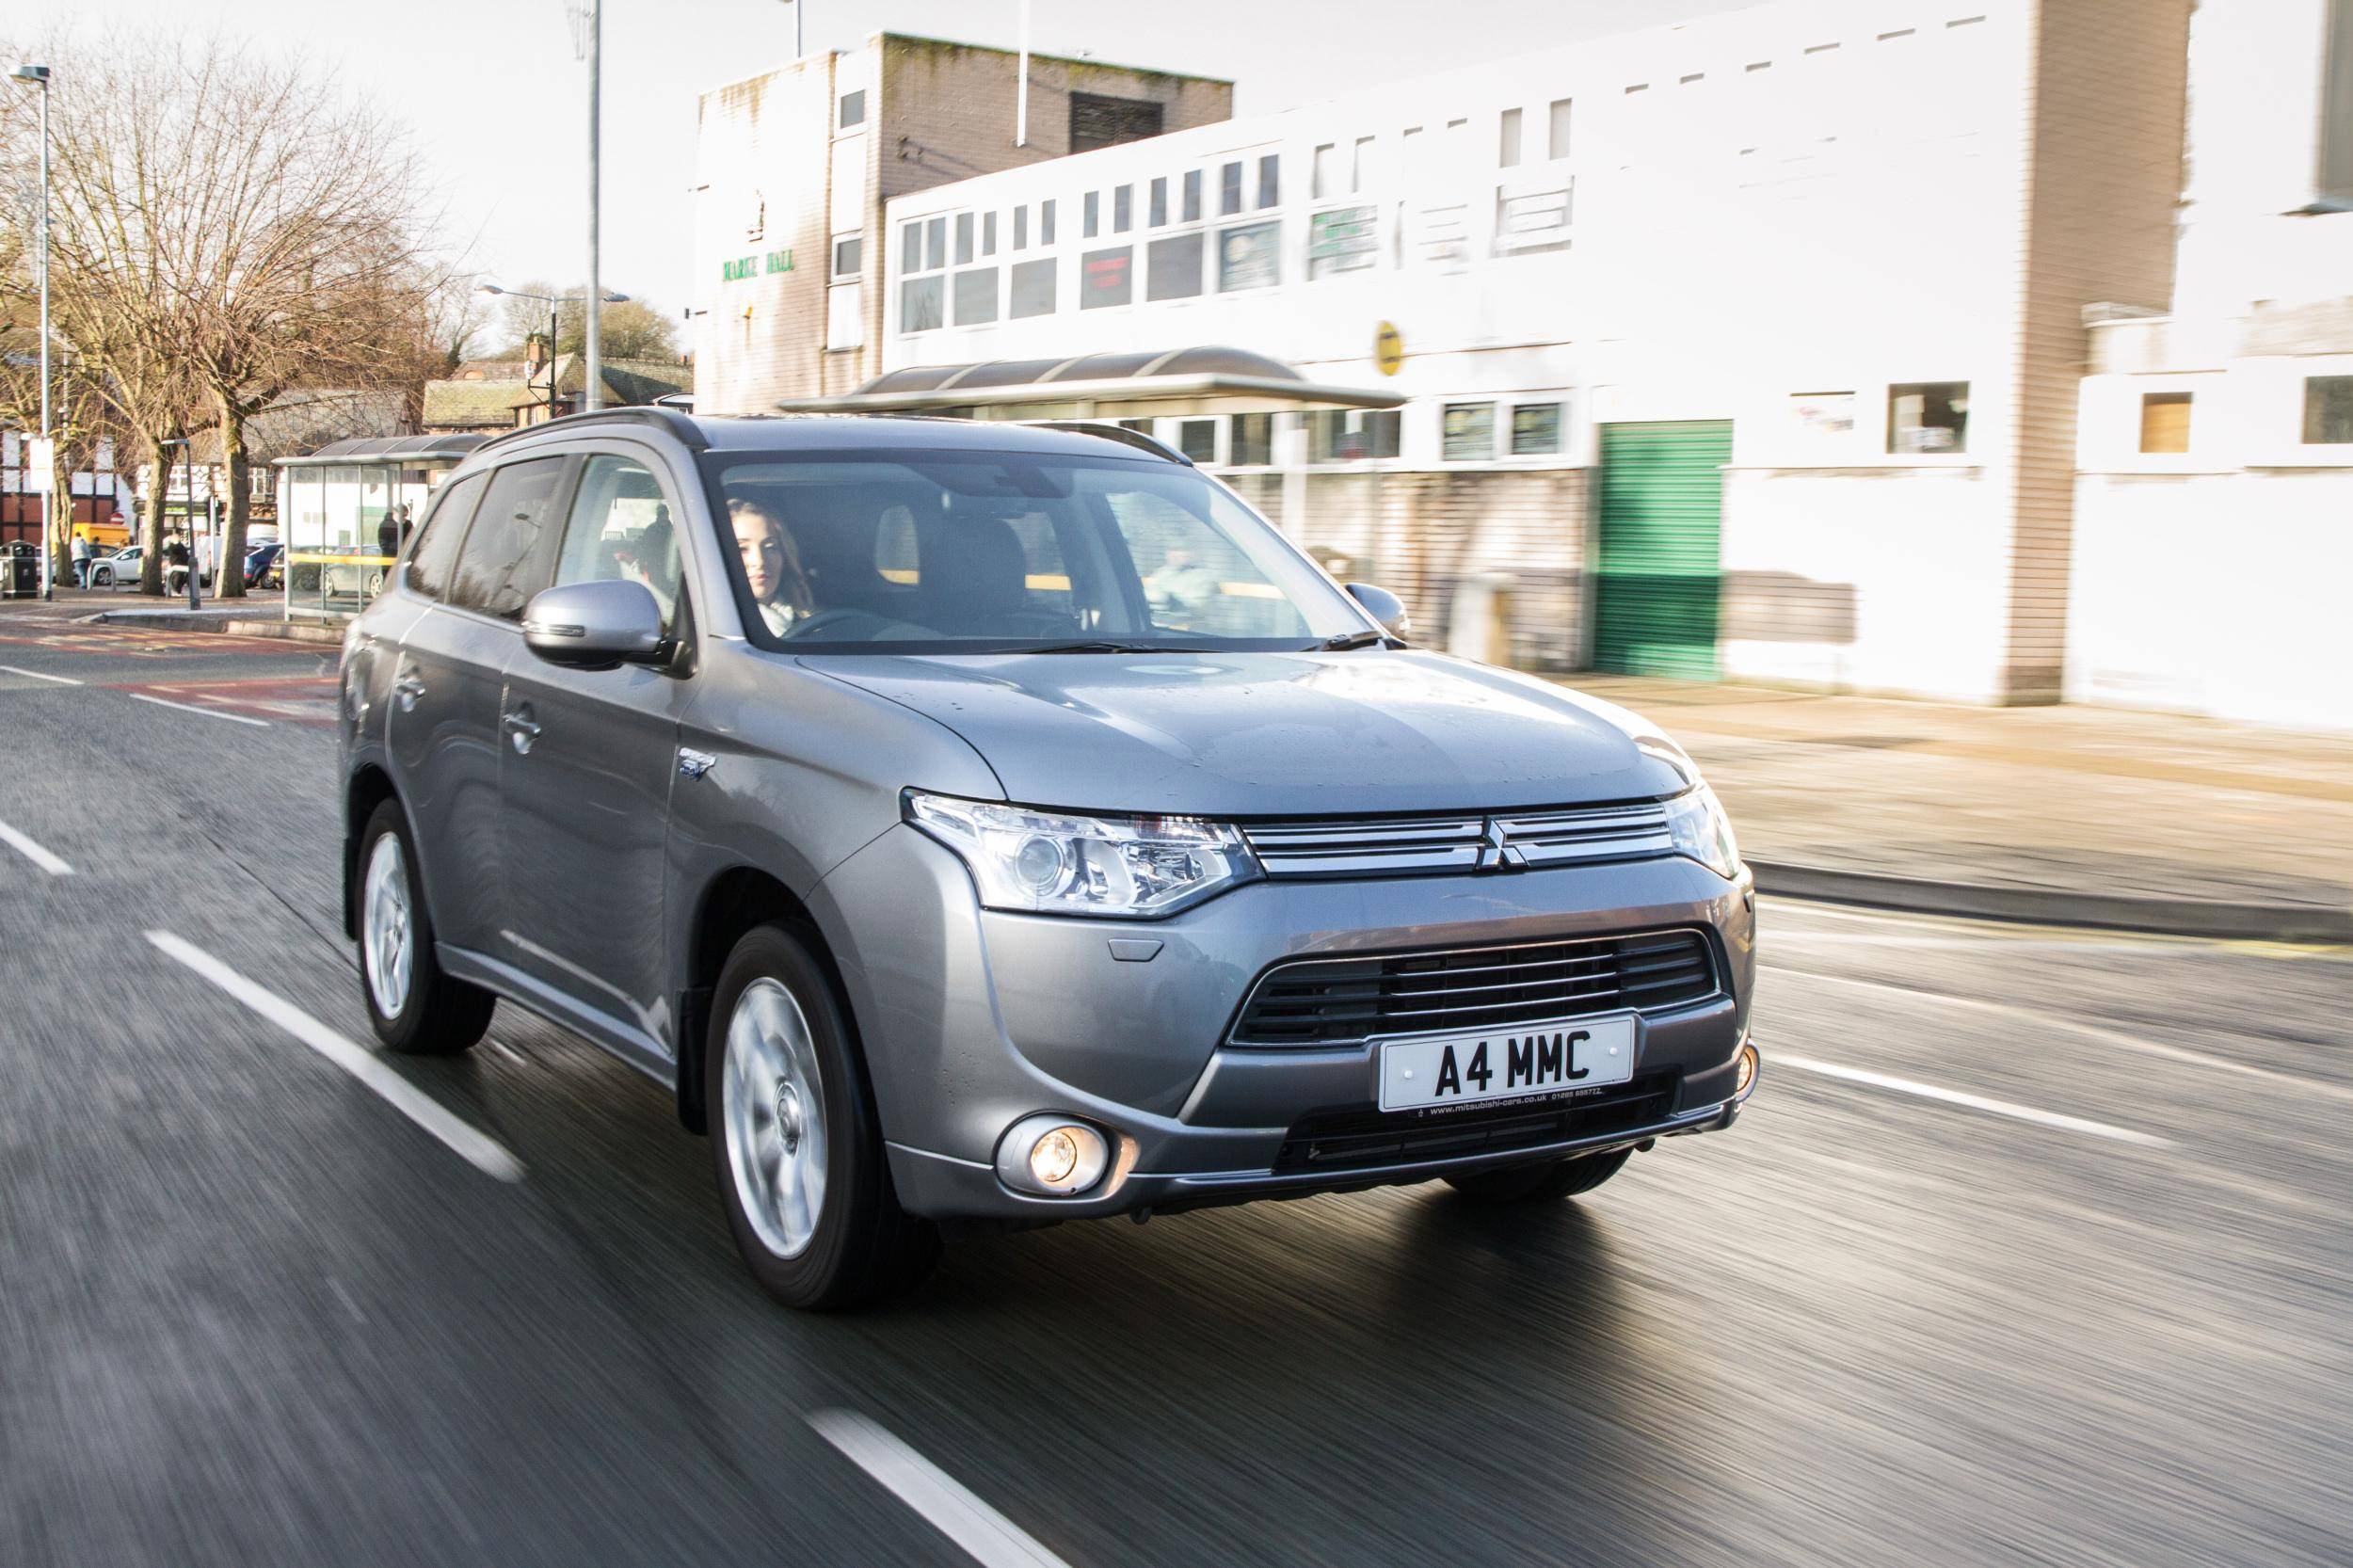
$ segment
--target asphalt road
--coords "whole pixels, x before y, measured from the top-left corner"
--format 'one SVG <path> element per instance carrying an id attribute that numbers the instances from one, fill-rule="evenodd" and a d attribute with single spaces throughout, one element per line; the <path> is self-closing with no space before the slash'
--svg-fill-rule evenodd
<path id="1" fill-rule="evenodd" d="M 1759 1026 L 1768 1080 L 1733 1133 L 1663 1144 L 1587 1200 L 1499 1215 L 1427 1187 L 963 1242 L 916 1300 L 864 1318 L 808 1318 L 774 1308 L 736 1264 L 700 1142 L 680 1132 L 661 1090 L 559 1031 L 504 1007 L 488 1044 L 462 1060 L 387 1065 L 520 1161 L 519 1180 L 485 1174 L 301 1041 L 147 939 L 167 932 L 342 1035 L 368 1038 L 336 897 L 330 648 L 77 627 L 13 607 L 1 619 L 0 833 L 0 1564 L 1065 1562 L 1075 1568 L 1193 1564 L 2341 1564 L 2353 1560 L 2353 1242 L 2351 954 L 2034 932 L 1769 905 Z"/>

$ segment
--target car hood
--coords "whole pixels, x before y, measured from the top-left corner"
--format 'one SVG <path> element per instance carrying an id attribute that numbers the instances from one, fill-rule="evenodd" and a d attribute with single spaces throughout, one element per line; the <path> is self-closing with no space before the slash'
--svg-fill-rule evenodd
<path id="1" fill-rule="evenodd" d="M 1418 650 L 1197 654 L 828 657 L 804 659 L 804 666 L 906 706 L 950 728 L 977 749 L 1016 803 L 1084 810 L 1234 816 L 1380 813 L 1509 808 L 1658 797 L 1678 792 L 1691 780 L 1680 753 L 1636 715 L 1533 678 Z"/>

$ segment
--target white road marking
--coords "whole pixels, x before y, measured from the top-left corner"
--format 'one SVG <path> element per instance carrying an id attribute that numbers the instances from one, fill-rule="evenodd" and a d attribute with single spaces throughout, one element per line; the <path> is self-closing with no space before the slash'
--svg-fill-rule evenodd
<path id="1" fill-rule="evenodd" d="M 217 709 L 208 708 L 173 701 L 140 693 L 127 694 L 135 699 L 184 712 L 256 727 L 268 727 L 269 721 Z"/>
<path id="2" fill-rule="evenodd" d="M 508 1182 L 520 1181 L 525 1168 L 511 1152 L 440 1105 L 386 1064 L 376 1054 L 328 1027 L 272 992 L 242 975 L 203 950 L 168 932 L 151 930 L 144 934 L 154 947 L 344 1069 L 429 1134 L 486 1174 Z"/>
<path id="3" fill-rule="evenodd" d="M 59 876 L 73 874 L 73 867 L 27 836 L 4 823 L 0 823 L 0 842 L 5 842 L 51 875 Z"/>
<path id="4" fill-rule="evenodd" d="M 2013 1004 L 1926 990 L 1881 982 L 1765 964 L 1758 967 L 1775 973 L 1872 991 L 1996 1016 L 2073 1034 L 2112 1047 L 2206 1069 L 2276 1083 L 2298 1093 L 2353 1103 L 2353 1087 L 2254 1065 L 2208 1053 L 2143 1039 L 2101 1026 Z"/>
<path id="5" fill-rule="evenodd" d="M 1827 1077 L 1957 1105 L 2051 1128 L 2147 1146 L 2169 1146 L 2169 1140 L 2152 1134 L 1887 1075 L 1775 1051 L 1769 1059 L 1771 1063 Z"/>
<path id="6" fill-rule="evenodd" d="M 1 672 L 68 686 L 80 686 L 85 682 L 74 679 L 59 677 L 16 666 L 0 665 Z"/>
<path id="7" fill-rule="evenodd" d="M 832 1409 L 814 1412 L 808 1418 L 812 1429 L 985 1568 L 1067 1568 L 1066 1564 L 890 1432 L 870 1418 L 849 1410 Z"/>

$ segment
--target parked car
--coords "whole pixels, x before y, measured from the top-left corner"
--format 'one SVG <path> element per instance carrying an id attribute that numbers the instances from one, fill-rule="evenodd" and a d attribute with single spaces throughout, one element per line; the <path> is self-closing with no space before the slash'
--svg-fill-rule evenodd
<path id="1" fill-rule="evenodd" d="M 1481 1203 L 1546 1202 L 1591 1191 L 1659 1139 L 1728 1128 L 1755 1084 L 1753 887 L 1721 808 L 1684 751 L 1645 719 L 1542 680 L 1413 648 L 1396 598 L 1336 581 L 1225 488 L 1157 442 L 1121 431 L 885 419 L 727 420 L 641 408 L 554 420 L 485 444 L 451 472 L 396 580 L 347 630 L 343 664 L 345 909 L 373 1029 L 390 1050 L 446 1054 L 473 1046 L 502 998 L 577 1032 L 672 1089 L 685 1125 L 709 1133 L 723 1208 L 750 1272 L 786 1304 L 843 1306 L 908 1288 L 930 1268 L 944 1223 L 1011 1227 L 1442 1178 Z"/>
<path id="2" fill-rule="evenodd" d="M 255 546 L 246 553 L 244 568 L 244 582 L 248 589 L 282 586 L 282 566 L 283 545 L 274 542 Z"/>
<path id="3" fill-rule="evenodd" d="M 135 585 L 138 583 L 143 546 L 131 545 L 94 559 L 89 567 L 88 584 L 92 587 L 112 587 L 121 585 Z"/>

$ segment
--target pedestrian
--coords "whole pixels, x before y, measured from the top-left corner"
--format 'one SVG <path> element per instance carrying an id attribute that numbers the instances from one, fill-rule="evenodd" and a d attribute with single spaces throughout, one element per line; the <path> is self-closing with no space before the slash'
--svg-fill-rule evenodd
<path id="1" fill-rule="evenodd" d="M 399 549 L 401 535 L 398 508 L 387 508 L 379 523 L 377 538 L 379 554 L 388 558 L 396 557 Z"/>
<path id="2" fill-rule="evenodd" d="M 88 539 L 84 533 L 77 531 L 72 536 L 71 547 L 72 570 L 75 587 L 81 588 L 86 586 L 90 560 L 90 548 Z"/>
<path id="3" fill-rule="evenodd" d="M 164 553 L 165 568 L 164 584 L 167 593 L 177 593 L 184 584 L 184 573 L 189 565 L 190 558 L 186 543 L 181 536 L 174 535 L 166 544 Z M 174 573 L 182 574 L 176 585 Z"/>

